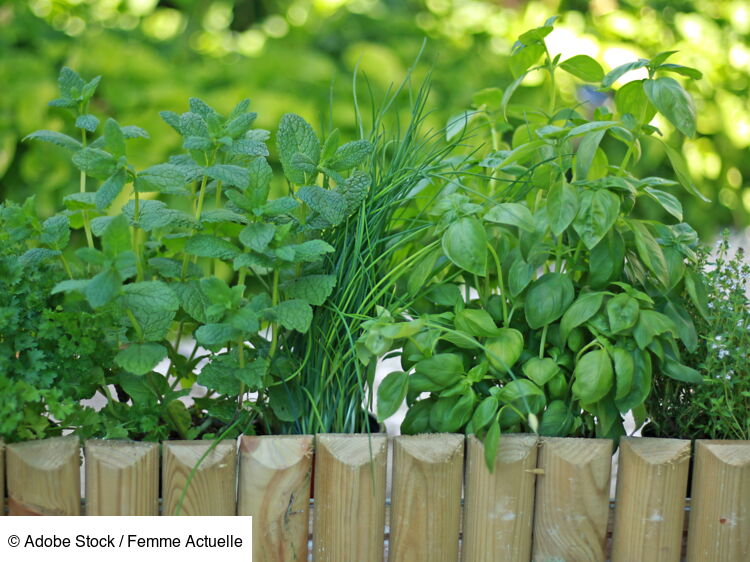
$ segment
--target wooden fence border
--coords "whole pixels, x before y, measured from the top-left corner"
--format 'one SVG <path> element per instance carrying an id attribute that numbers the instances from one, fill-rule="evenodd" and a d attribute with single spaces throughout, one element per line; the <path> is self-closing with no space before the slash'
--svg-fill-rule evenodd
<path id="1" fill-rule="evenodd" d="M 387 551 L 389 561 L 421 560 L 461 562 L 556 560 L 674 561 L 687 554 L 687 561 L 747 562 L 750 558 L 750 441 L 696 441 L 687 540 L 683 524 L 690 454 L 690 441 L 623 437 L 613 518 L 609 496 L 612 442 L 604 439 L 541 438 L 531 435 L 503 435 L 492 474 L 485 465 L 483 445 L 473 436 L 446 434 L 395 437 L 326 434 L 315 436 L 246 436 L 237 441 L 196 441 L 156 444 L 91 440 L 85 442 L 87 514 L 156 514 L 161 495 L 161 513 L 173 514 L 185 491 L 181 515 L 253 514 L 255 561 L 288 562 L 308 559 L 311 525 L 314 561 L 333 562 L 353 559 L 380 562 Z M 77 437 L 61 437 L 33 442 L 0 445 L 0 491 L 7 489 L 7 504 L 10 515 L 77 515 L 81 513 L 81 448 Z M 393 475 L 390 512 L 385 504 L 389 445 L 393 446 Z M 608 550 L 607 519 L 612 519 L 612 550 Z M 309 502 L 314 472 L 314 510 Z M 184 484 L 193 472 L 192 485 L 184 491 Z"/>
<path id="2" fill-rule="evenodd" d="M 695 463 L 692 487 L 691 515 L 689 523 L 687 553 L 689 561 L 708 560 L 725 560 L 729 561 L 750 560 L 750 441 L 731 441 L 697 440 L 696 445 Z"/>

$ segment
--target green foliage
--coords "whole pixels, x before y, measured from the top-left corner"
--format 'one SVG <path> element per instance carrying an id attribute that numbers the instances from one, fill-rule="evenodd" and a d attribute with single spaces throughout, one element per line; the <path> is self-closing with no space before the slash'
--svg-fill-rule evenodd
<path id="1" fill-rule="evenodd" d="M 430 124 L 438 128 L 483 84 L 486 76 L 497 76 L 500 84 L 512 82 L 509 62 L 515 37 L 540 17 L 538 3 L 458 2 L 394 2 L 390 0 L 323 2 L 285 0 L 262 4 L 219 0 L 137 3 L 100 1 L 37 3 L 7 1 L 0 50 L 0 75 L 8 86 L 0 103 L 0 196 L 18 201 L 35 192 L 42 216 L 50 216 L 64 196 L 77 189 L 78 177 L 66 162 L 65 149 L 24 146 L 20 139 L 35 129 L 65 130 L 74 124 L 59 108 L 38 111 L 52 95 L 58 68 L 65 63 L 91 75 L 104 74 L 106 105 L 95 102 L 88 116 L 108 114 L 122 123 L 138 122 L 154 135 L 153 142 L 129 146 L 129 158 L 140 169 L 163 161 L 174 149 L 174 137 L 165 134 L 155 109 L 178 109 L 189 93 L 225 107 L 245 90 L 254 92 L 254 102 L 264 108 L 257 125 L 270 129 L 290 107 L 313 123 L 332 112 L 344 137 L 358 136 L 356 120 L 347 115 L 350 73 L 358 63 L 376 93 L 402 80 L 427 35 L 431 41 L 427 52 L 440 51 L 440 58 L 425 57 L 415 71 L 419 78 L 434 68 Z M 683 139 L 665 117 L 654 121 L 686 163 L 697 187 L 713 201 L 709 206 L 698 200 L 685 201 L 686 218 L 703 234 L 714 234 L 717 225 L 747 224 L 746 191 L 750 165 L 745 153 L 750 143 L 749 113 L 746 102 L 750 74 L 745 55 L 750 43 L 743 3 L 688 0 L 666 6 L 661 0 L 625 1 L 590 8 L 587 4 L 562 2 L 544 6 L 561 14 L 547 42 L 553 56 L 560 54 L 559 92 L 569 102 L 604 98 L 588 84 L 580 88 L 569 69 L 596 74 L 596 66 L 573 57 L 582 40 L 588 53 L 604 70 L 660 52 L 666 36 L 677 53 L 658 62 L 661 76 L 682 80 L 686 71 L 672 61 L 696 67 L 708 78 L 698 86 L 683 84 L 697 101 L 696 140 Z M 639 177 L 673 175 L 660 149 L 651 147 L 633 168 Z M 532 105 L 546 105 L 546 90 L 539 81 L 526 81 L 516 90 Z M 642 68 L 620 78 L 620 82 L 644 80 L 647 70 Z M 661 219 L 663 213 L 655 208 L 641 211 L 640 218 Z M 652 104 L 644 96 L 643 111 L 652 111 Z M 273 189 L 280 193 L 284 182 L 274 182 Z M 179 82 L 174 80 L 174 68 L 180 68 Z M 112 53 L 127 52 L 127 57 L 107 56 Z M 250 150 L 256 141 L 248 141 L 243 149 Z M 619 158 L 618 146 L 609 146 Z"/>
<path id="2" fill-rule="evenodd" d="M 746 290 L 750 269 L 740 248 L 731 256 L 728 234 L 724 233 L 723 237 L 713 248 L 701 247 L 696 273 L 691 272 L 691 283 L 686 283 L 685 308 L 671 312 L 675 322 L 682 324 L 692 320 L 696 330 L 690 346 L 685 342 L 685 363 L 698 371 L 701 384 L 696 385 L 692 379 L 655 379 L 653 391 L 646 402 L 650 420 L 643 430 L 645 435 L 699 439 L 750 439 L 750 378 L 747 365 L 747 350 L 750 343 L 750 304 Z"/>
<path id="3" fill-rule="evenodd" d="M 354 217 L 368 193 L 370 176 L 357 168 L 366 162 L 374 146 L 365 140 L 330 145 L 321 160 L 320 143 L 311 126 L 294 113 L 283 116 L 277 136 L 289 189 L 287 197 L 268 200 L 272 170 L 266 161 L 265 132 L 251 128 L 256 113 L 248 113 L 249 101 L 240 102 L 226 118 L 198 98 L 189 99 L 189 111 L 179 115 L 164 111 L 161 116 L 181 135 L 184 151 L 141 171 L 128 160 L 129 139 L 140 136 L 107 118 L 99 137 L 89 138 L 86 132 L 96 128 L 87 108 L 99 79 L 87 83 L 66 67 L 60 73 L 61 97 L 53 104 L 73 111 L 82 130 L 80 145 L 68 141 L 72 162 L 81 172 L 81 193 L 67 209 L 36 226 L 38 236 L 16 242 L 32 249 L 14 260 L 41 264 L 58 259 L 68 278 L 57 275 L 33 294 L 62 302 L 71 316 L 76 309 L 108 322 L 106 333 L 114 333 L 109 358 L 100 362 L 116 370 L 117 399 L 106 391 L 103 377 L 98 387 L 108 399 L 104 411 L 121 413 L 147 406 L 182 439 L 213 435 L 219 424 L 230 424 L 235 433 L 253 430 L 259 413 L 267 431 L 280 423 L 273 412 L 291 409 L 284 394 L 268 392 L 298 370 L 303 358 L 290 333 L 307 334 L 313 319 L 313 306 L 322 306 L 337 284 L 327 259 L 336 249 L 320 238 L 321 232 Z M 196 379 L 209 393 L 187 409 L 178 399 L 188 393 Z M 100 432 L 92 419 L 80 418 L 80 431 L 87 434 Z M 59 143 L 59 136 L 42 133 L 29 134 L 28 140 Z M 87 246 L 76 249 L 73 241 L 77 230 L 84 230 Z M 328 198 L 335 196 L 341 201 L 333 217 Z M 169 361 L 165 375 L 153 370 L 165 358 Z M 143 427 L 126 428 L 125 434 L 139 435 Z M 51 413 L 38 409 L 33 412 L 42 420 Z M 33 218 L 30 202 L 22 209 Z M 144 432 L 147 438 L 159 437 L 154 431 Z M 22 277 L 18 271 L 12 282 L 19 283 Z M 144 197 L 145 192 L 167 200 Z"/>
<path id="4" fill-rule="evenodd" d="M 622 416 L 633 409 L 643 410 L 653 380 L 697 381 L 699 373 L 682 362 L 679 345 L 690 345 L 694 337 L 693 321 L 685 314 L 681 296 L 691 282 L 685 272 L 695 261 L 696 234 L 688 224 L 640 220 L 634 216 L 636 207 L 657 204 L 680 216 L 678 200 L 653 191 L 675 182 L 655 177 L 640 179 L 631 170 L 655 129 L 640 116 L 599 107 L 589 119 L 574 107 L 558 107 L 555 76 L 560 62 L 549 56 L 545 41 L 555 20 L 548 20 L 544 26 L 523 34 L 514 48 L 516 77 L 542 71 L 550 77 L 548 110 L 515 102 L 509 85 L 499 107 L 476 109 L 481 130 L 489 129 L 490 152 L 453 160 L 452 171 L 441 174 L 434 203 L 426 209 L 435 219 L 404 254 L 440 244 L 441 252 L 427 261 L 425 270 L 403 289 L 420 298 L 412 305 L 384 311 L 369 321 L 358 343 L 361 359 L 367 364 L 387 353 L 401 357 L 401 370 L 379 393 L 379 417 L 395 410 L 404 398 L 410 409 L 401 431 L 464 431 L 481 435 L 491 451 L 503 431 L 540 431 L 546 435 L 572 435 L 617 438 L 624 434 Z M 579 58 L 562 69 L 588 80 L 595 74 L 605 89 L 623 69 L 604 75 Z M 666 88 L 656 109 L 670 118 L 688 119 L 683 112 L 670 113 L 684 101 L 683 91 Z M 619 162 L 605 149 L 611 141 L 625 145 L 625 154 Z M 660 73 L 658 57 L 635 64 Z M 643 91 L 630 89 L 620 100 L 643 95 Z M 400 392 L 407 377 L 405 396 Z"/>

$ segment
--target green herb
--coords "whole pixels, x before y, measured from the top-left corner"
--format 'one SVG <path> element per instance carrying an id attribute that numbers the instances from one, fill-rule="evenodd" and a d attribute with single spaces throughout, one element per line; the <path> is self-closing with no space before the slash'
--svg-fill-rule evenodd
<path id="1" fill-rule="evenodd" d="M 696 270 L 689 272 L 685 289 L 686 308 L 695 326 L 695 332 L 686 332 L 685 362 L 700 372 L 703 384 L 697 385 L 667 378 L 654 381 L 654 389 L 647 402 L 650 422 L 644 429 L 644 434 L 668 437 L 722 439 L 750 439 L 750 377 L 748 372 L 746 351 L 750 343 L 750 304 L 746 291 L 750 269 L 741 248 L 731 255 L 728 233 L 725 232 L 714 248 L 701 248 Z M 694 304 L 690 294 L 697 294 L 699 306 Z"/>
<path id="2" fill-rule="evenodd" d="M 249 112 L 249 100 L 243 100 L 226 116 L 193 97 L 186 113 L 162 112 L 163 119 L 181 136 L 183 151 L 154 166 L 138 171 L 127 158 L 130 139 L 149 137 L 145 131 L 107 119 L 99 137 L 89 138 L 86 133 L 97 130 L 95 119 L 86 112 L 98 79 L 88 84 L 66 67 L 60 74 L 61 98 L 52 104 L 74 110 L 83 141 L 41 130 L 28 138 L 63 144 L 70 150 L 72 163 L 82 172 L 81 192 L 66 199 L 67 209 L 44 222 L 35 250 L 61 262 L 69 278 L 54 284 L 52 295 L 66 295 L 66 302 L 79 302 L 93 314 L 108 314 L 119 350 L 110 363 L 122 370 L 113 380 L 123 398 L 107 397 L 112 409 L 151 408 L 180 438 L 212 437 L 219 425 L 232 424 L 236 433 L 254 431 L 258 422 L 269 432 L 297 419 L 300 403 L 285 390 L 307 366 L 309 340 L 302 337 L 310 331 L 315 308 L 324 305 L 338 284 L 340 249 L 325 240 L 347 240 L 370 191 L 373 176 L 359 168 L 373 157 L 376 137 L 340 144 L 336 133 L 321 142 L 310 125 L 296 114 L 285 114 L 275 136 L 285 180 L 285 195 L 269 200 L 275 175 L 267 160 L 269 132 L 251 128 L 257 114 Z M 182 400 L 196 381 L 209 391 L 189 409 Z M 349 412 L 361 408 L 365 393 L 359 380 L 354 394 L 347 395 Z M 411 188 L 421 169 L 398 176 L 401 193 Z M 88 246 L 72 252 L 76 230 L 83 227 Z M 165 375 L 153 370 L 165 357 L 170 365 Z M 389 178 L 381 179 L 379 196 L 392 187 Z M 380 214 L 381 231 L 390 223 Z M 358 267 L 360 254 L 348 257 Z M 393 214 L 392 199 L 384 202 Z M 345 301 L 330 308 L 350 306 Z M 317 372 L 319 380 L 330 374 Z"/>
<path id="3" fill-rule="evenodd" d="M 696 233 L 685 223 L 667 224 L 635 218 L 641 205 L 660 205 L 679 221 L 683 218 L 679 200 L 667 191 L 677 182 L 660 178 L 637 178 L 629 171 L 656 129 L 648 123 L 657 110 L 687 134 L 693 134 L 695 116 L 690 99 L 672 78 L 662 78 L 664 54 L 604 73 L 596 61 L 582 55 L 563 61 L 549 56 L 544 39 L 554 25 L 553 17 L 541 27 L 522 34 L 514 47 L 510 66 L 517 79 L 500 95 L 500 90 L 486 90 L 475 96 L 475 107 L 465 112 L 465 127 L 471 120 L 476 135 L 487 129 L 491 151 L 457 160 L 452 170 L 436 176 L 443 191 L 429 209 L 434 225 L 419 235 L 409 252 L 430 248 L 413 270 L 404 289 L 417 300 L 411 305 L 389 307 L 367 322 L 357 345 L 361 360 L 369 366 L 380 356 L 400 356 L 402 370 L 386 377 L 378 393 L 378 413 L 381 420 L 396 410 L 405 398 L 409 410 L 401 428 L 405 433 L 466 431 L 485 437 L 486 451 L 495 451 L 501 432 L 534 431 L 544 435 L 618 437 L 624 434 L 623 415 L 632 410 L 640 426 L 645 420 L 645 403 L 654 381 L 669 378 L 691 383 L 700 382 L 700 374 L 683 363 L 678 345 L 692 346 L 693 325 L 679 297 L 692 279 L 685 264 L 695 263 Z M 560 107 L 555 78 L 558 69 L 609 89 L 619 76 L 634 68 L 648 68 L 649 79 L 615 91 L 616 113 L 604 107 Z M 543 71 L 548 76 L 549 104 L 547 108 L 511 104 L 526 74 Z M 678 159 L 672 161 L 677 177 L 688 191 L 695 192 Z M 624 145 L 624 157 L 614 161 L 612 143 Z M 455 119 L 446 127 L 449 138 L 456 133 Z M 694 306 L 702 306 L 700 293 L 692 292 Z"/>

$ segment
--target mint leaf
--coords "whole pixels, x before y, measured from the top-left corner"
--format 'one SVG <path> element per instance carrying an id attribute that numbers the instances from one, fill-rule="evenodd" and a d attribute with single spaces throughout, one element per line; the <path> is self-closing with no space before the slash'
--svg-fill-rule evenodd
<path id="1" fill-rule="evenodd" d="M 185 312 L 196 321 L 205 324 L 218 321 L 220 318 L 220 314 L 209 314 L 208 309 L 211 305 L 211 301 L 209 299 L 201 289 L 197 281 L 189 281 L 191 282 L 174 284 L 173 287 L 179 298 L 180 304 Z"/>
<path id="2" fill-rule="evenodd" d="M 269 202 L 259 209 L 260 214 L 267 216 L 272 217 L 288 214 L 295 210 L 299 205 L 299 203 L 290 197 L 283 197 Z"/>
<path id="3" fill-rule="evenodd" d="M 245 98 L 236 104 L 234 108 L 227 118 L 229 121 L 247 112 L 251 102 L 250 98 Z"/>
<path id="4" fill-rule="evenodd" d="M 85 289 L 85 287 L 89 284 L 90 280 L 86 279 L 72 279 L 70 280 L 64 280 L 56 284 L 51 290 L 51 294 L 66 293 L 74 291 L 81 292 Z"/>
<path id="5" fill-rule="evenodd" d="M 78 100 L 81 96 L 83 89 L 86 84 L 79 74 L 69 67 L 62 67 L 58 79 L 58 86 L 63 98 L 67 99 Z"/>
<path id="6" fill-rule="evenodd" d="M 203 257 L 225 259 L 232 259 L 240 254 L 240 250 L 232 243 L 217 236 L 205 234 L 197 234 L 187 240 L 185 247 L 185 252 L 192 255 Z"/>
<path id="7" fill-rule="evenodd" d="M 23 141 L 32 140 L 39 140 L 53 144 L 74 152 L 79 150 L 82 148 L 82 144 L 77 140 L 65 134 L 49 130 L 38 130 L 24 137 Z"/>
<path id="8" fill-rule="evenodd" d="M 88 301 L 92 308 L 100 308 L 108 303 L 119 293 L 121 285 L 121 280 L 119 275 L 115 269 L 111 268 L 107 268 L 92 278 L 85 288 L 84 293 Z"/>
<path id="9" fill-rule="evenodd" d="M 259 252 L 265 251 L 269 244 L 273 239 L 276 229 L 274 225 L 265 223 L 253 223 L 241 231 L 239 237 L 240 242 L 246 247 L 254 251 Z"/>
<path id="10" fill-rule="evenodd" d="M 149 133 L 144 129 L 138 126 L 132 125 L 128 125 L 126 126 L 121 126 L 120 128 L 123 135 L 125 139 L 129 139 L 142 138 L 146 139 L 150 138 Z"/>
<path id="11" fill-rule="evenodd" d="M 82 247 L 75 250 L 75 255 L 85 263 L 91 265 L 102 266 L 107 262 L 107 258 L 103 252 L 95 248 L 86 247 Z"/>
<path id="12" fill-rule="evenodd" d="M 99 124 L 99 120 L 96 116 L 89 114 L 78 115 L 74 125 L 78 128 L 83 129 L 89 132 L 95 132 Z"/>
<path id="13" fill-rule="evenodd" d="M 327 166 L 336 171 L 343 171 L 348 170 L 363 163 L 366 158 L 373 152 L 373 145 L 368 141 L 363 139 L 346 143 L 338 148 L 334 154 L 327 163 Z"/>
<path id="14" fill-rule="evenodd" d="M 235 339 L 239 336 L 239 331 L 230 324 L 222 323 L 210 323 L 199 327 L 195 332 L 196 341 L 200 344 L 209 347 L 222 346 Z"/>
<path id="15" fill-rule="evenodd" d="M 356 171 L 339 186 L 339 191 L 343 194 L 346 204 L 346 214 L 349 215 L 357 210 L 366 197 L 371 184 L 371 180 L 368 174 L 360 171 Z"/>
<path id="16" fill-rule="evenodd" d="M 135 375 L 144 375 L 153 370 L 167 355 L 167 349 L 161 345 L 154 343 L 135 343 L 128 346 L 128 347 L 118 352 L 114 359 L 117 365 L 129 372 Z"/>
<path id="17" fill-rule="evenodd" d="M 111 219 L 100 234 L 102 239 L 102 248 L 104 252 L 109 258 L 113 258 L 131 248 L 131 241 L 130 232 L 126 218 L 121 214 L 111 218 Z"/>
<path id="18" fill-rule="evenodd" d="M 247 169 L 239 166 L 227 164 L 218 164 L 207 168 L 203 171 L 207 176 L 218 181 L 222 181 L 224 184 L 237 187 L 244 190 L 249 186 L 250 173 Z"/>
<path id="19" fill-rule="evenodd" d="M 298 278 L 285 284 L 282 288 L 286 296 L 293 299 L 299 299 L 316 306 L 322 305 L 331 293 L 336 283 L 336 279 L 334 275 L 310 275 L 304 277 Z"/>
<path id="20" fill-rule="evenodd" d="M 63 198 L 63 202 L 68 210 L 92 209 L 96 208 L 95 199 L 96 194 L 93 192 L 77 192 L 68 195 Z"/>
<path id="21" fill-rule="evenodd" d="M 265 157 L 269 156 L 268 148 L 264 142 L 245 138 L 239 139 L 232 143 L 228 150 L 231 155 L 242 156 Z"/>
<path id="22" fill-rule="evenodd" d="M 311 126 L 299 115 L 287 113 L 283 116 L 280 122 L 277 136 L 277 140 L 282 166 L 285 174 L 291 183 L 301 186 L 305 181 L 305 174 L 292 166 L 292 162 L 295 154 L 300 153 L 308 157 L 316 166 L 319 162 L 320 154 L 320 143 Z"/>
<path id="23" fill-rule="evenodd" d="M 328 190 L 316 185 L 311 186 L 303 186 L 297 192 L 298 198 L 307 204 L 312 210 L 316 212 L 331 225 L 335 226 L 343 222 L 347 215 L 347 204 L 346 200 L 342 194 L 335 191 Z"/>
<path id="24" fill-rule="evenodd" d="M 177 166 L 165 163 L 149 167 L 137 174 L 134 183 L 135 191 L 142 192 L 162 192 L 168 194 L 189 195 L 188 191 L 184 189 L 186 182 L 186 177 L 182 170 Z"/>
<path id="25" fill-rule="evenodd" d="M 54 215 L 43 222 L 41 235 L 39 239 L 40 243 L 48 246 L 54 249 L 61 250 L 68 244 L 70 237 L 70 222 L 68 217 L 64 215 Z"/>
<path id="26" fill-rule="evenodd" d="M 101 210 L 108 208 L 120 193 L 126 182 L 127 178 L 127 174 L 125 170 L 120 168 L 111 176 L 104 181 L 97 191 L 95 197 L 96 207 Z"/>
<path id="27" fill-rule="evenodd" d="M 244 113 L 235 117 L 226 123 L 224 127 L 224 133 L 229 136 L 235 139 L 246 133 L 257 117 L 256 113 L 252 112 L 250 113 Z"/>
<path id="28" fill-rule="evenodd" d="M 174 227 L 197 228 L 199 225 L 192 216 L 182 211 L 168 208 L 164 202 L 155 200 L 141 200 L 140 205 L 138 221 L 138 226 L 145 231 L 150 231 L 169 226 Z M 123 208 L 123 213 L 132 226 L 135 224 L 134 218 L 134 201 L 130 200 Z"/>
<path id="29" fill-rule="evenodd" d="M 59 256 L 62 253 L 58 250 L 53 250 L 45 248 L 33 248 L 23 253 L 19 258 L 19 262 L 25 267 L 32 266 L 36 266 L 50 258 Z"/>
<path id="30" fill-rule="evenodd" d="M 263 379 L 269 368 L 270 362 L 266 359 L 257 359 L 248 365 L 236 371 L 238 379 L 247 386 L 249 391 L 255 391 L 263 386 Z"/>
<path id="31" fill-rule="evenodd" d="M 199 114 L 192 112 L 186 112 L 181 115 L 179 121 L 180 130 L 178 131 L 186 138 L 191 137 L 210 138 L 208 126 L 204 118 Z"/>
<path id="32" fill-rule="evenodd" d="M 200 219 L 201 224 L 229 223 L 246 224 L 250 221 L 244 216 L 227 209 L 210 209 L 202 213 Z"/>
<path id="33" fill-rule="evenodd" d="M 143 281 L 123 286 L 123 294 L 121 298 L 122 305 L 131 311 L 141 327 L 145 341 L 158 341 L 164 338 L 179 307 L 179 299 L 169 286 L 160 281 Z"/>
<path id="34" fill-rule="evenodd" d="M 228 309 L 232 307 L 235 302 L 237 296 L 232 288 L 222 279 L 212 276 L 200 279 L 200 287 L 211 303 L 218 305 L 224 309 Z"/>
<path id="35" fill-rule="evenodd" d="M 105 123 L 104 128 L 104 144 L 106 151 L 116 157 L 124 156 L 126 151 L 125 144 L 125 138 L 118 123 L 113 119 L 109 118 Z"/>
<path id="36" fill-rule="evenodd" d="M 249 306 L 245 306 L 231 315 L 228 320 L 229 324 L 233 327 L 242 332 L 249 334 L 257 333 L 260 328 L 260 318 L 258 312 Z"/>
<path id="37" fill-rule="evenodd" d="M 117 168 L 117 162 L 113 156 L 103 150 L 96 148 L 86 147 L 75 153 L 72 158 L 73 163 L 82 171 L 95 178 L 103 180 L 114 174 Z"/>
<path id="38" fill-rule="evenodd" d="M 310 326 L 312 319 L 312 308 L 304 301 L 297 299 L 282 302 L 275 306 L 273 310 L 276 316 L 277 321 L 285 328 L 291 330 L 295 330 L 301 333 L 306 333 Z"/>
<path id="39" fill-rule="evenodd" d="M 253 207 L 259 207 L 265 204 L 269 194 L 271 181 L 273 174 L 272 170 L 266 159 L 261 157 L 253 161 L 248 168 L 249 177 L 249 181 L 247 185 L 246 193 Z"/>
<path id="40" fill-rule="evenodd" d="M 224 394 L 232 396 L 239 394 L 241 384 L 236 375 L 238 368 L 237 362 L 228 354 L 213 357 L 209 363 L 204 366 L 198 377 L 197 382 L 211 390 L 213 390 L 220 394 Z"/>
<path id="41" fill-rule="evenodd" d="M 314 262 L 319 260 L 326 253 L 334 252 L 335 250 L 331 245 L 321 240 L 316 239 L 304 242 L 296 245 L 290 246 L 295 252 L 295 261 L 308 262 Z"/>
<path id="42" fill-rule="evenodd" d="M 307 155 L 298 152 L 293 155 L 291 162 L 291 166 L 296 170 L 298 170 L 308 174 L 315 174 L 317 171 L 317 166 Z"/>

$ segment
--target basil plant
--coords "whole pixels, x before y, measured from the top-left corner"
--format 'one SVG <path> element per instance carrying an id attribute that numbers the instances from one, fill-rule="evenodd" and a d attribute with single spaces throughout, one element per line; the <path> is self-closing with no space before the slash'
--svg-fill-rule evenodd
<path id="1" fill-rule="evenodd" d="M 679 344 L 695 350 L 698 339 L 684 299 L 705 313 L 705 290 L 694 268 L 697 233 L 684 221 L 680 200 L 672 193 L 680 184 L 698 197 L 678 153 L 656 138 L 651 120 L 658 111 L 683 134 L 695 133 L 695 110 L 689 95 L 669 73 L 698 78 L 695 70 L 664 62 L 671 52 L 629 63 L 606 74 L 595 60 L 582 54 L 563 61 L 549 56 L 544 40 L 555 20 L 522 35 L 514 47 L 511 63 L 516 80 L 504 90 L 490 88 L 475 95 L 473 107 L 448 123 L 449 138 L 472 126 L 474 139 L 485 131 L 490 150 L 474 149 L 469 156 L 455 159 L 453 169 L 432 178 L 433 185 L 416 195 L 415 209 L 404 214 L 418 220 L 428 214 L 434 225 L 403 254 L 420 255 L 420 261 L 403 283 L 402 291 L 421 297 L 413 307 L 383 311 L 369 321 L 356 346 L 361 359 L 366 365 L 383 356 L 400 357 L 401 370 L 388 374 L 377 389 L 377 413 L 380 420 L 391 416 L 405 400 L 409 410 L 400 429 L 405 433 L 468 432 L 483 437 L 488 464 L 492 467 L 501 432 L 531 431 L 550 436 L 593 436 L 617 439 L 624 434 L 623 416 L 632 411 L 639 425 L 648 417 L 644 404 L 655 378 L 666 377 L 699 384 L 701 376 L 681 361 Z M 613 105 L 559 107 L 555 76 L 562 70 L 571 79 L 598 84 L 614 101 Z M 675 178 L 636 177 L 631 170 L 647 145 L 662 145 L 675 171 Z M 510 102 L 522 99 L 520 84 L 530 71 L 549 74 L 548 108 Z M 629 70 L 646 68 L 649 78 L 631 81 L 613 90 L 613 84 Z M 664 210 L 672 220 L 662 222 L 640 218 L 651 205 Z"/>

